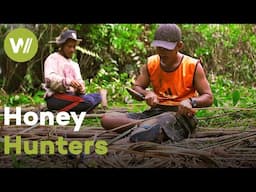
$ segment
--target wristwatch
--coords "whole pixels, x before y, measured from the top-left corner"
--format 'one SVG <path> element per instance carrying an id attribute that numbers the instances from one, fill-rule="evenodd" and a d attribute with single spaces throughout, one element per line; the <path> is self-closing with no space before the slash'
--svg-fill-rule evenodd
<path id="1" fill-rule="evenodd" d="M 190 100 L 190 102 L 193 108 L 197 107 L 197 101 L 195 99 L 191 98 L 189 98 Z"/>

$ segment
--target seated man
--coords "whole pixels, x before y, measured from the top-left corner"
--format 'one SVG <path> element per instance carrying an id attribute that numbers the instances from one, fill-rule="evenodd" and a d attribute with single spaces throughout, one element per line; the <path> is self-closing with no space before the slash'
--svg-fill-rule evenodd
<path id="1" fill-rule="evenodd" d="M 147 64 L 142 67 L 140 75 L 137 78 L 134 84 L 133 89 L 140 94 L 143 95 L 146 102 L 152 108 L 141 113 L 130 113 L 126 114 L 122 113 L 109 113 L 104 115 L 101 122 L 103 127 L 106 129 L 112 129 L 119 126 L 133 122 L 139 119 L 151 118 L 138 125 L 131 134 L 129 138 L 131 142 L 142 141 L 146 141 L 161 142 L 169 139 L 174 142 L 187 138 L 192 131 L 196 128 L 197 121 L 195 117 L 194 118 L 195 112 L 194 108 L 211 106 L 213 99 L 212 92 L 201 64 L 199 60 L 183 54 L 179 51 L 183 48 L 183 43 L 181 40 L 181 30 L 176 24 L 162 24 L 157 28 L 152 44 L 156 49 L 157 54 L 148 58 Z M 145 90 L 151 83 L 153 91 Z M 127 129 L 131 127 L 126 127 Z"/>
<path id="2" fill-rule="evenodd" d="M 83 79 L 82 80 L 80 69 L 78 64 L 72 60 L 73 53 L 75 52 L 76 46 L 81 40 L 77 38 L 76 31 L 65 29 L 56 39 L 56 43 L 59 47 L 58 52 L 53 53 L 47 57 L 44 66 L 45 87 L 46 91 L 45 98 L 47 105 L 48 109 L 61 111 L 90 112 L 103 100 L 106 105 L 106 91 L 101 89 L 99 93 L 85 94 L 85 87 Z"/>

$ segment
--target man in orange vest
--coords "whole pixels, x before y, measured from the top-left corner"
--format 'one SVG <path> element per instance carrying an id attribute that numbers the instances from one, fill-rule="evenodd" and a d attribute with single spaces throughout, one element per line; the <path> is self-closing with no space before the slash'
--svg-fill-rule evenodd
<path id="1" fill-rule="evenodd" d="M 195 117 L 195 112 L 194 108 L 207 107 L 211 105 L 213 101 L 213 95 L 204 71 L 199 59 L 195 59 L 180 52 L 183 46 L 181 31 L 179 27 L 175 24 L 161 24 L 156 31 L 152 44 L 156 49 L 156 55 L 149 57 L 147 63 L 141 68 L 141 72 L 134 83 L 133 90 L 139 94 L 151 108 L 141 113 L 113 113 L 105 114 L 102 118 L 102 126 L 106 129 L 112 129 L 119 126 L 133 122 L 139 119 L 147 119 L 135 128 L 128 139 L 132 142 L 145 141 L 161 142 L 169 139 L 174 142 L 189 137 L 189 135 L 196 127 L 197 121 Z M 148 90 L 150 83 L 153 90 Z M 157 118 L 151 118 L 155 116 Z"/>

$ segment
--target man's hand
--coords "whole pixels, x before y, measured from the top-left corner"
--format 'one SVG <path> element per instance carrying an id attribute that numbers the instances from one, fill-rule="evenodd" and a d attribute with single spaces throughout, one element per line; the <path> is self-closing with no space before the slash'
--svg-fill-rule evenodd
<path id="1" fill-rule="evenodd" d="M 194 116 L 196 111 L 193 109 L 191 103 L 189 99 L 185 99 L 187 100 L 183 100 L 182 103 L 181 101 L 179 106 L 178 109 L 178 113 L 182 115 L 184 115 L 190 117 Z"/>
<path id="2" fill-rule="evenodd" d="M 81 87 L 81 88 L 76 89 L 75 93 L 76 91 L 76 94 L 80 95 L 85 94 L 85 90 Z"/>
<path id="3" fill-rule="evenodd" d="M 79 94 L 84 94 L 85 91 L 84 90 L 82 84 L 75 80 L 72 80 L 70 84 L 75 90 L 76 93 Z"/>
<path id="4" fill-rule="evenodd" d="M 72 80 L 70 84 L 73 88 L 78 89 L 82 87 L 82 85 L 76 80 Z"/>
<path id="5" fill-rule="evenodd" d="M 154 106 L 159 103 L 157 96 L 154 92 L 150 91 L 147 91 L 145 95 L 145 99 L 148 105 L 153 106 Z"/>

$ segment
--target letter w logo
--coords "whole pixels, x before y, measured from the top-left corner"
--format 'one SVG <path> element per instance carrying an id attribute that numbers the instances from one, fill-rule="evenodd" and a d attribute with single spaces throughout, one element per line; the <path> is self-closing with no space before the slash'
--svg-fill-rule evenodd
<path id="1" fill-rule="evenodd" d="M 27 38 L 25 42 L 25 46 L 24 43 L 24 42 L 23 38 L 19 38 L 17 42 L 18 43 L 15 43 L 14 38 L 9 38 L 10 42 L 10 43 L 12 47 L 13 52 L 16 54 L 19 52 L 20 48 L 23 48 L 23 54 L 27 54 L 29 52 L 32 42 L 33 39 L 31 38 Z"/>

